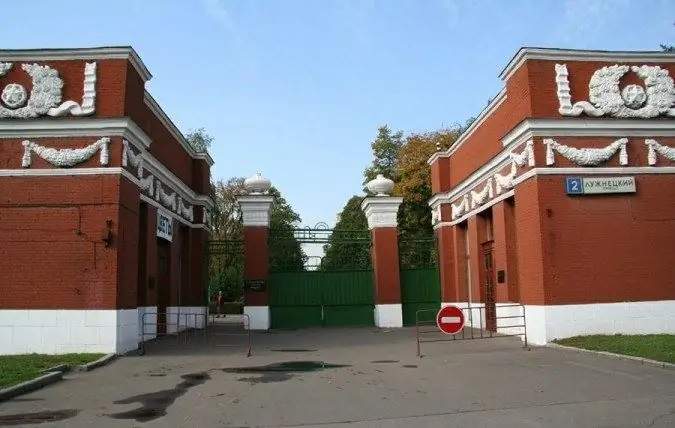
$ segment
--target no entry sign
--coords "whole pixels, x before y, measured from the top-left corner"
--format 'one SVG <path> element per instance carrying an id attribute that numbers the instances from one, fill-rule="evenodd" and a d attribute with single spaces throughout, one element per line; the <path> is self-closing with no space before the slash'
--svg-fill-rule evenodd
<path id="1" fill-rule="evenodd" d="M 437 314 L 437 324 L 440 330 L 445 333 L 451 335 L 459 333 L 465 327 L 465 318 L 461 309 L 456 306 L 447 306 L 440 309 Z"/>

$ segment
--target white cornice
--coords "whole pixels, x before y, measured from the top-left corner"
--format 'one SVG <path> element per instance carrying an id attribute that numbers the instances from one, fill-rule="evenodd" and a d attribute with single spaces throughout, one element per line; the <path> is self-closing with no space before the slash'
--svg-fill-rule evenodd
<path id="1" fill-rule="evenodd" d="M 191 223 L 170 210 L 168 210 L 164 207 L 158 202 L 144 194 L 141 194 L 140 197 L 141 200 L 155 207 L 159 210 L 161 210 L 163 214 L 167 215 L 172 218 L 183 224 L 192 228 L 199 229 L 203 229 L 208 230 L 208 228 L 205 224 L 201 223 Z"/>
<path id="2" fill-rule="evenodd" d="M 430 165 L 439 158 L 449 157 L 458 150 L 485 121 L 506 99 L 506 88 L 503 88 L 478 116 L 474 121 L 467 129 L 457 140 L 453 145 L 443 152 L 436 152 L 426 161 Z"/>
<path id="3" fill-rule="evenodd" d="M 521 67 L 526 60 L 574 61 L 626 63 L 634 62 L 657 63 L 671 63 L 675 62 L 675 55 L 658 51 L 611 51 L 589 50 L 578 50 L 524 47 L 519 50 L 501 72 L 499 77 L 503 81 L 507 81 L 515 71 Z"/>
<path id="4" fill-rule="evenodd" d="M 213 206 L 213 202 L 209 196 L 198 194 L 194 191 L 146 150 L 150 145 L 151 139 L 129 118 L 82 118 L 80 119 L 70 119 L 50 120 L 40 119 L 27 121 L 23 120 L 0 120 L 0 139 L 7 138 L 38 138 L 73 137 L 122 137 L 131 143 L 134 147 L 143 152 L 143 156 L 147 160 L 149 170 L 168 185 L 180 190 L 192 204 L 206 205 L 210 210 Z M 79 169 L 70 169 L 74 171 Z"/>
<path id="5" fill-rule="evenodd" d="M 143 132 L 139 126 L 128 117 L 122 118 L 84 118 L 55 120 L 51 119 L 17 120 L 10 119 L 0 120 L 0 138 L 43 138 L 66 137 L 90 137 L 119 136 L 136 142 L 146 148 L 150 146 L 151 140 L 149 136 Z"/>
<path id="6" fill-rule="evenodd" d="M 27 61 L 51 61 L 74 60 L 111 60 L 120 59 L 129 60 L 142 78 L 145 83 L 153 77 L 136 52 L 132 47 L 97 47 L 95 48 L 53 49 L 37 49 L 15 50 L 0 50 L 0 61 L 4 62 Z"/>
<path id="7" fill-rule="evenodd" d="M 144 96 L 144 101 L 153 114 L 157 117 L 172 135 L 181 145 L 183 148 L 192 158 L 205 160 L 210 166 L 213 166 L 214 161 L 208 153 L 197 153 L 187 141 L 181 131 L 177 127 L 146 89 Z"/>
<path id="8" fill-rule="evenodd" d="M 563 136 L 568 137 L 641 137 L 646 136 L 675 137 L 675 119 L 593 119 L 561 118 L 559 119 L 525 119 L 501 139 L 503 146 L 507 146 L 516 140 L 528 139 L 535 137 Z"/>

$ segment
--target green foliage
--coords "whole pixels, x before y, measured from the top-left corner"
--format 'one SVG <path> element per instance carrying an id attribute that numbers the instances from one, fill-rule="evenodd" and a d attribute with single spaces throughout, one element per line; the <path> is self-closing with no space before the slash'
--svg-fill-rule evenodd
<path id="1" fill-rule="evenodd" d="M 329 241 L 324 247 L 324 255 L 319 269 L 325 271 L 347 269 L 371 269 L 370 241 L 367 220 L 361 208 L 362 196 L 352 196 L 348 201 L 341 212 Z"/>
<path id="2" fill-rule="evenodd" d="M 270 271 L 291 270 L 304 270 L 308 257 L 304 252 L 300 243 L 295 235 L 295 228 L 301 221 L 299 214 L 294 211 L 277 189 L 273 187 L 269 193 L 275 198 L 270 215 L 270 231 L 273 235 L 275 239 L 270 239 L 269 243 L 270 261 Z"/>
<path id="3" fill-rule="evenodd" d="M 667 52 L 675 52 L 675 46 L 671 45 L 660 44 L 662 51 Z"/>
<path id="4" fill-rule="evenodd" d="M 210 147 L 214 140 L 212 136 L 206 132 L 204 128 L 200 128 L 195 130 L 190 130 L 185 136 L 185 138 L 192 148 L 198 153 L 207 153 Z"/>
<path id="5" fill-rule="evenodd" d="M 386 124 L 378 128 L 378 135 L 371 144 L 374 158 L 371 165 L 364 170 L 364 185 L 379 174 L 396 181 L 397 177 L 397 163 L 398 153 L 404 143 L 402 131 L 392 132 Z"/>

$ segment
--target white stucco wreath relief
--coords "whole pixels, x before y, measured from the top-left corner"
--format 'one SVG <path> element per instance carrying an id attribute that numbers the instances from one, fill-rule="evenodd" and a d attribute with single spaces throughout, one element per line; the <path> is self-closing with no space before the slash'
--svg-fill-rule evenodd
<path id="1" fill-rule="evenodd" d="M 53 69 L 46 65 L 30 64 L 21 64 L 22 69 L 32 78 L 32 88 L 29 94 L 23 86 L 17 83 L 6 84 L 0 93 L 0 118 L 8 118 L 21 119 L 34 118 L 45 115 L 55 117 L 59 117 L 68 114 L 75 116 L 87 116 L 95 113 L 96 83 L 96 63 L 85 63 L 83 95 L 82 105 L 70 100 L 62 103 L 62 91 L 64 84 L 57 70 Z M 14 65 L 11 63 L 0 63 L 0 77 L 5 76 Z"/>
<path id="2" fill-rule="evenodd" d="M 165 186 L 160 180 L 149 173 L 145 176 L 143 153 L 135 154 L 127 141 L 123 139 L 122 166 L 126 168 L 130 165 L 137 169 L 137 174 L 140 184 L 140 189 L 168 209 L 185 218 L 192 222 L 194 221 L 194 211 L 193 206 L 188 204 L 179 194 L 171 189 L 165 191 Z"/>
<path id="3" fill-rule="evenodd" d="M 648 162 L 650 166 L 656 165 L 657 161 L 657 154 L 671 161 L 675 161 L 675 148 L 670 147 L 663 145 L 652 139 L 646 139 L 645 143 L 648 148 Z"/>
<path id="4" fill-rule="evenodd" d="M 89 145 L 83 148 L 71 149 L 70 148 L 58 149 L 45 147 L 33 142 L 26 140 L 22 142 L 24 149 L 24 153 L 22 159 L 22 167 L 27 168 L 31 166 L 31 153 L 34 153 L 52 165 L 58 167 L 72 167 L 86 161 L 92 157 L 95 153 L 100 151 L 100 164 L 104 166 L 108 165 L 109 159 L 109 144 L 110 140 L 108 137 L 104 137 Z"/>
<path id="5" fill-rule="evenodd" d="M 580 149 L 558 143 L 552 139 L 544 139 L 543 142 L 546 147 L 546 162 L 548 166 L 554 165 L 555 161 L 555 156 L 554 152 L 556 152 L 571 162 L 578 166 L 597 166 L 607 161 L 619 151 L 620 157 L 620 165 L 624 166 L 628 164 L 628 160 L 626 146 L 628 142 L 628 138 L 623 138 L 615 141 L 603 148 L 582 148 Z"/>
<path id="6" fill-rule="evenodd" d="M 568 77 L 569 75 L 566 64 L 556 64 L 555 67 L 559 113 L 564 116 L 579 116 L 583 113 L 592 117 L 598 117 L 606 115 L 618 118 L 636 118 L 649 119 L 663 115 L 675 117 L 675 83 L 667 70 L 657 66 L 641 66 L 613 65 L 600 68 L 593 74 L 589 82 L 589 101 L 579 101 L 573 104 Z M 620 80 L 629 70 L 633 72 L 644 81 L 645 87 L 638 85 L 629 85 L 620 90 Z"/>

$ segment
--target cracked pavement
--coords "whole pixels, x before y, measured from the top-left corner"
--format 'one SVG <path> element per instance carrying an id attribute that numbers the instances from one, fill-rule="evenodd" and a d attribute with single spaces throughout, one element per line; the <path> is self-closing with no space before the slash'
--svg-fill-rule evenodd
<path id="1" fill-rule="evenodd" d="M 246 359 L 244 347 L 216 347 L 188 335 L 188 345 L 169 337 L 148 345 L 146 356 L 125 356 L 98 370 L 65 376 L 67 380 L 0 405 L 0 426 L 32 426 L 77 427 L 304 427 L 330 428 L 353 427 L 411 428 L 422 427 L 563 427 L 626 428 L 630 427 L 675 427 L 675 371 L 612 358 L 550 348 L 522 349 L 519 340 L 510 338 L 424 343 L 422 359 L 416 356 L 414 329 L 381 330 L 367 328 L 325 330 L 317 329 L 253 334 L 253 355 Z M 219 336 L 219 344 L 241 342 L 242 337 Z"/>

